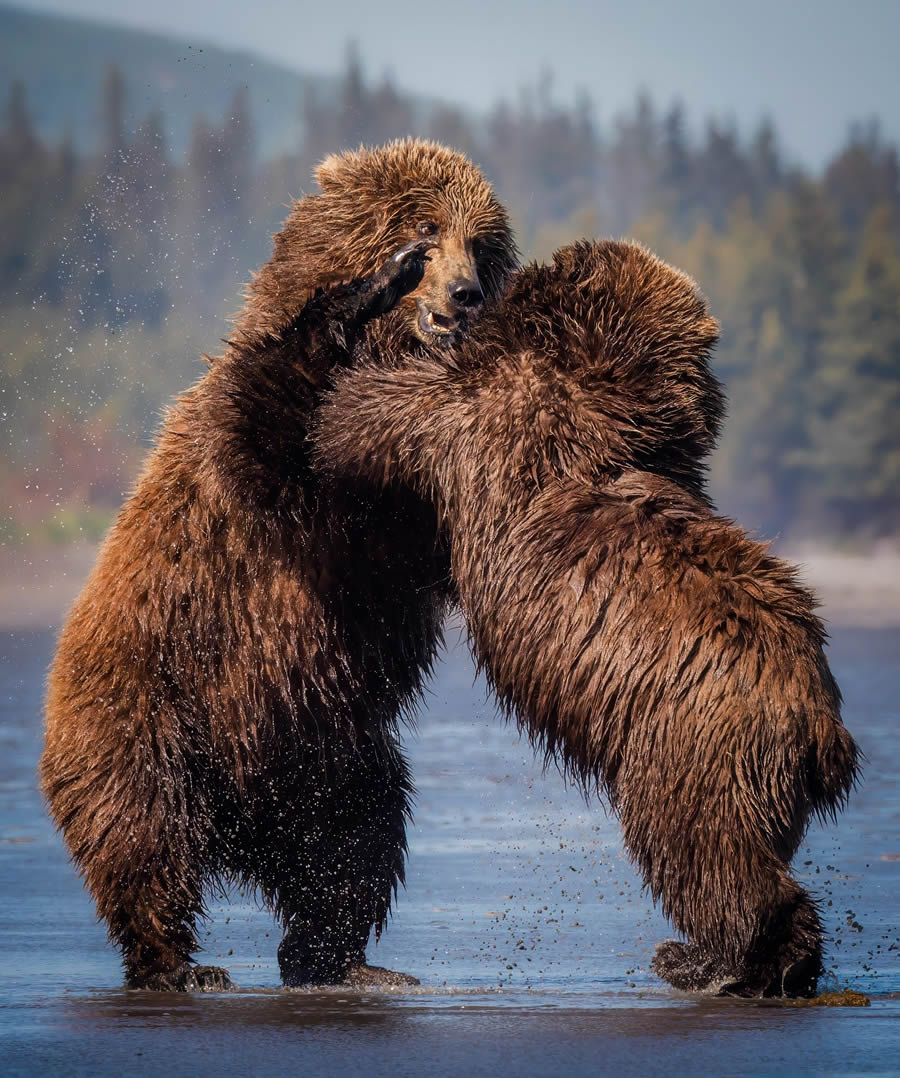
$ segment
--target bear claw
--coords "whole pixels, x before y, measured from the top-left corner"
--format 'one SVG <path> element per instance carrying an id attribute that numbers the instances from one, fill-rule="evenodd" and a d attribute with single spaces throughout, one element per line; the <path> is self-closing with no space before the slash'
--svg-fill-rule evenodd
<path id="1" fill-rule="evenodd" d="M 207 992 L 235 991 L 236 986 L 227 970 L 223 968 L 209 965 L 193 966 L 193 974 L 197 990 Z"/>

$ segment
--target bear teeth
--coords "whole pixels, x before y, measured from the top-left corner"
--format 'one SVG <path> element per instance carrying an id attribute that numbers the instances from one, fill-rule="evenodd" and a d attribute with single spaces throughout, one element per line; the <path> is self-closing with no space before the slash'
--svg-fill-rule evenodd
<path id="1" fill-rule="evenodd" d="M 434 312 L 429 312 L 427 318 L 428 325 L 433 331 L 442 334 L 447 334 L 451 332 L 452 326 L 440 323 L 436 320 Z"/>

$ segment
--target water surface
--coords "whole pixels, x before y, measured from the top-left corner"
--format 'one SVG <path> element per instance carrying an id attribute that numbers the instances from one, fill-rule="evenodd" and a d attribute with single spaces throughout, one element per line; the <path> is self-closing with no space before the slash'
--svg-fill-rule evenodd
<path id="1" fill-rule="evenodd" d="M 435 677 L 417 732 L 407 739 L 419 790 L 406 893 L 400 894 L 393 920 L 369 960 L 413 973 L 423 981 L 421 989 L 403 992 L 279 991 L 275 927 L 249 894 L 211 899 L 212 919 L 204 931 L 205 960 L 227 966 L 242 990 L 234 995 L 182 997 L 123 991 L 119 962 L 46 816 L 35 787 L 43 677 L 54 647 L 51 632 L 6 633 L 0 643 L 0 1073 L 41 1075 L 334 1074 L 396 1075 L 605 1073 L 630 1074 L 890 1074 L 900 1072 L 900 798 L 896 781 L 900 695 L 900 630 L 839 630 L 829 653 L 846 698 L 845 720 L 867 754 L 864 781 L 836 825 L 813 827 L 795 862 L 798 875 L 823 899 L 832 986 L 850 985 L 872 995 L 872 1007 L 852 1010 L 810 1010 L 678 995 L 647 972 L 655 942 L 671 934 L 623 855 L 616 822 L 596 803 L 590 805 L 553 770 L 544 775 L 527 744 L 497 719 L 462 647 L 453 648 Z"/>

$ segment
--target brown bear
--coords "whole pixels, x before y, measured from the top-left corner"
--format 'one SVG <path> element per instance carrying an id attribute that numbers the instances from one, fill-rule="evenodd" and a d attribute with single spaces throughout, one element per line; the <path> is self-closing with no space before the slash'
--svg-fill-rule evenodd
<path id="1" fill-rule="evenodd" d="M 812 814 L 828 815 L 846 798 L 856 775 L 857 749 L 840 721 L 840 697 L 823 652 L 824 633 L 811 594 L 797 583 L 794 570 L 712 510 L 704 492 L 704 459 L 715 441 L 723 397 L 707 361 L 718 330 L 693 282 L 634 244 L 606 242 L 563 248 L 550 266 L 531 266 L 517 275 L 506 294 L 487 308 L 453 356 L 403 358 L 362 348 L 358 367 L 340 373 L 314 424 L 322 469 L 415 491 L 432 500 L 449 537 L 453 575 L 478 659 L 502 703 L 541 747 L 586 785 L 601 787 L 621 819 L 625 842 L 655 900 L 689 941 L 662 944 L 653 963 L 658 973 L 678 987 L 754 996 L 813 993 L 821 967 L 822 931 L 814 902 L 787 870 Z"/>
<path id="2" fill-rule="evenodd" d="M 356 482 L 324 485 L 310 469 L 306 437 L 309 418 L 333 363 L 375 314 L 390 311 L 370 327 L 374 341 L 401 353 L 461 332 L 469 312 L 500 289 L 517 258 L 508 218 L 480 171 L 462 156 L 433 143 L 409 140 L 326 159 L 316 174 L 322 193 L 298 201 L 275 241 L 273 256 L 251 282 L 246 308 L 224 353 L 171 410 L 143 473 L 103 546 L 97 564 L 63 629 L 49 680 L 41 779 L 49 807 L 124 959 L 127 985 L 161 990 L 228 986 L 226 971 L 191 964 L 207 883 L 236 878 L 256 887 L 286 928 L 277 955 L 287 985 L 393 978 L 364 963 L 369 931 L 380 932 L 404 870 L 411 781 L 397 735 L 398 720 L 415 702 L 438 646 L 449 593 L 449 564 L 431 505 L 406 490 L 375 492 Z M 316 289 L 377 275 L 317 297 Z"/>

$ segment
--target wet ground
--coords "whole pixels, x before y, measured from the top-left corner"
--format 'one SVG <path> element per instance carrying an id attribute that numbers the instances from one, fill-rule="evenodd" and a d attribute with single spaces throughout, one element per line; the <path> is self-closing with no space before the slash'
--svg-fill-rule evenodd
<path id="1" fill-rule="evenodd" d="M 872 996 L 868 1009 L 801 1009 L 682 996 L 666 988 L 647 971 L 654 943 L 670 934 L 622 854 L 617 825 L 597 804 L 589 805 L 553 771 L 545 775 L 514 730 L 497 721 L 462 648 L 439 669 L 418 733 L 407 740 L 419 788 L 408 881 L 388 930 L 369 960 L 416 974 L 423 988 L 400 993 L 279 991 L 275 955 L 277 932 L 249 895 L 213 901 L 204 960 L 227 966 L 242 990 L 233 995 L 184 997 L 122 991 L 119 963 L 43 811 L 33 780 L 39 751 L 41 682 L 54 645 L 50 632 L 7 633 L 0 636 L 0 1073 L 54 1075 L 278 1075 L 683 1074 L 900 1074 L 900 790 L 896 781 L 900 736 L 900 630 L 836 630 L 830 658 L 846 697 L 845 720 L 868 756 L 863 785 L 835 826 L 814 827 L 796 859 L 797 873 L 821 896 L 829 940 L 830 987 L 852 986 Z"/>

